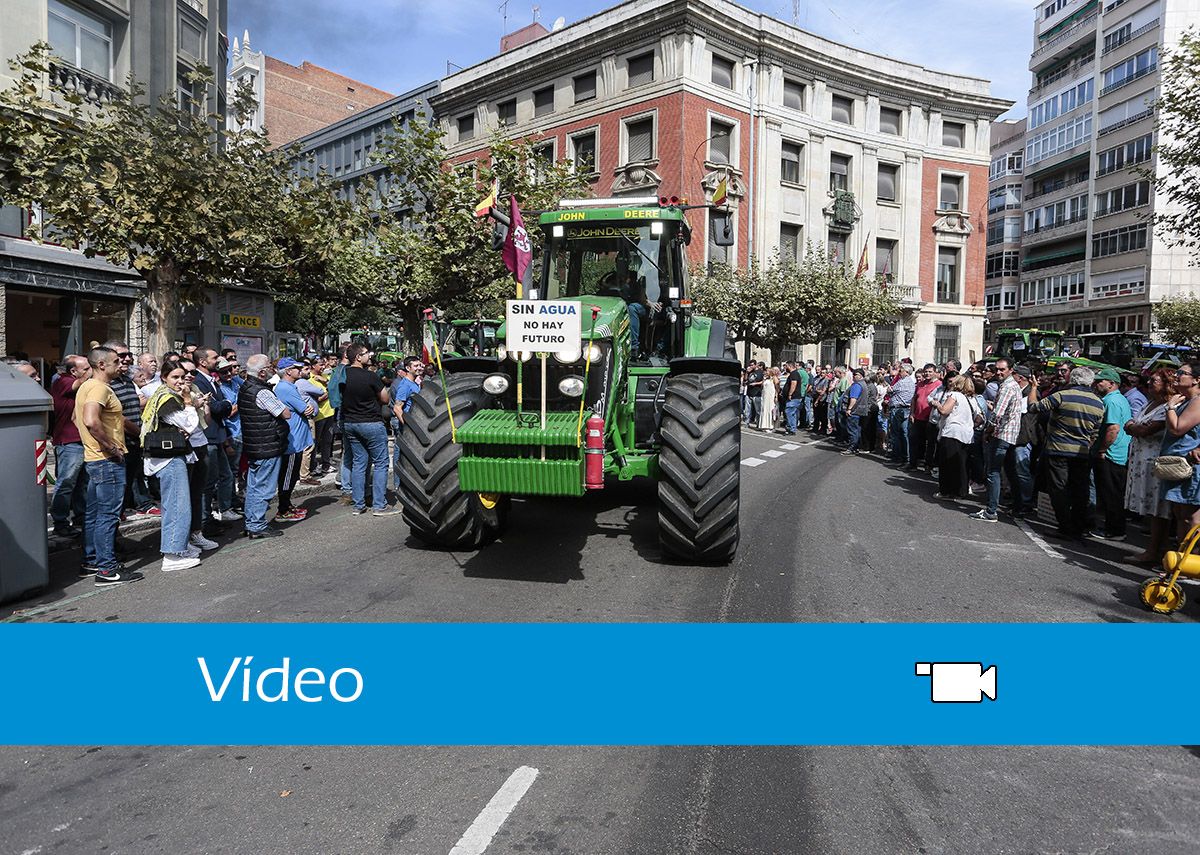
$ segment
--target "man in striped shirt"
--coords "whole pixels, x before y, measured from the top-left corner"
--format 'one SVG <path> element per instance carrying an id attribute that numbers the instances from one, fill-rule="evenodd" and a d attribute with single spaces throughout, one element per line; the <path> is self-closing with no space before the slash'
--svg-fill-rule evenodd
<path id="1" fill-rule="evenodd" d="M 1094 372 L 1087 367 L 1075 367 L 1070 372 L 1069 385 L 1037 402 L 1034 391 L 1028 408 L 1030 412 L 1049 413 L 1050 418 L 1043 456 L 1046 461 L 1047 485 L 1058 525 L 1059 536 L 1071 540 L 1079 540 L 1088 532 L 1088 515 L 1090 476 L 1090 452 L 1098 436 L 1105 410 L 1103 403 L 1093 392 Z"/>
<path id="2" fill-rule="evenodd" d="M 990 430 L 991 436 L 986 445 L 988 507 L 970 515 L 974 519 L 989 522 L 996 522 L 1001 486 L 1001 472 L 1010 449 L 1014 447 L 1019 433 L 1022 413 L 1020 388 L 1013 376 L 1011 364 L 1008 359 L 1001 358 L 996 361 L 994 368 L 995 377 L 1000 383 L 995 399 Z"/>

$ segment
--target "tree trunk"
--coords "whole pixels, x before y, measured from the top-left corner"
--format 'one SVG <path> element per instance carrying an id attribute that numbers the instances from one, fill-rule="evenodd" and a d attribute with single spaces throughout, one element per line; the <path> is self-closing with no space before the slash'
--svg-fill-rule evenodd
<path id="1" fill-rule="evenodd" d="M 405 304 L 399 311 L 400 318 L 404 326 L 404 338 L 407 351 L 411 354 L 420 355 L 423 347 L 425 323 L 422 309 L 418 306 L 411 304 Z"/>
<path id="2" fill-rule="evenodd" d="M 160 359 L 163 354 L 175 349 L 175 341 L 179 317 L 180 297 L 178 274 L 174 264 L 170 262 L 162 262 L 147 275 L 146 314 L 150 352 Z"/>

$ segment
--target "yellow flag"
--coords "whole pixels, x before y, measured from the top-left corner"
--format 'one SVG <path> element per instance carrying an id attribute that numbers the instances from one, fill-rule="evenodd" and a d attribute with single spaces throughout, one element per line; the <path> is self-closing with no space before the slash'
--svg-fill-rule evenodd
<path id="1" fill-rule="evenodd" d="M 489 195 L 477 204 L 474 211 L 474 215 L 478 218 L 487 216 L 496 203 L 499 192 L 499 185 L 498 178 L 494 179 L 490 189 Z"/>
<path id="2" fill-rule="evenodd" d="M 714 190 L 712 197 L 711 204 L 716 205 L 721 205 L 725 204 L 727 197 L 727 178 L 722 178 Z"/>

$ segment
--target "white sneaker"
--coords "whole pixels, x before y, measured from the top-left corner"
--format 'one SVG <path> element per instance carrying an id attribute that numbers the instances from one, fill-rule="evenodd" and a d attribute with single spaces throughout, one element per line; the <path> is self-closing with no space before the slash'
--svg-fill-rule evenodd
<path id="1" fill-rule="evenodd" d="M 234 510 L 230 509 L 223 512 L 213 514 L 214 518 L 220 521 L 225 522 L 239 521 L 243 518 L 242 514 Z"/>
<path id="2" fill-rule="evenodd" d="M 198 557 L 193 557 L 186 554 L 177 556 L 175 555 L 163 554 L 161 570 L 164 572 L 169 572 L 193 568 L 200 565 L 201 561 Z"/>
<path id="3" fill-rule="evenodd" d="M 189 539 L 189 543 L 202 550 L 206 551 L 215 549 L 219 547 L 218 543 L 203 536 L 203 534 L 198 532 L 192 534 Z"/>

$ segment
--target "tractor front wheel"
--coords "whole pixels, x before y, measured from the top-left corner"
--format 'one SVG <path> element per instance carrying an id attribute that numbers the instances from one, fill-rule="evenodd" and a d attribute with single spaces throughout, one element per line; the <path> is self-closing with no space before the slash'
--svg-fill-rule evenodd
<path id="1" fill-rule="evenodd" d="M 697 564 L 727 564 L 734 558 L 739 540 L 740 472 L 740 411 L 737 378 L 706 374 L 679 374 L 667 380 L 660 432 L 662 444 L 659 460 L 659 533 L 663 551 L 671 557 Z"/>
<path id="2" fill-rule="evenodd" d="M 399 482 L 404 518 L 414 536 L 427 544 L 455 549 L 474 549 L 486 544 L 502 533 L 507 523 L 510 501 L 507 496 L 466 492 L 460 489 L 457 463 L 462 454 L 462 446 L 453 441 L 450 417 L 447 412 L 446 395 L 439 380 L 429 378 L 412 400 L 412 408 L 405 415 L 405 425 L 397 439 L 400 452 Z M 446 376 L 448 395 L 455 425 L 458 429 L 486 404 L 486 394 L 482 388 L 484 373 L 465 372 Z"/>

